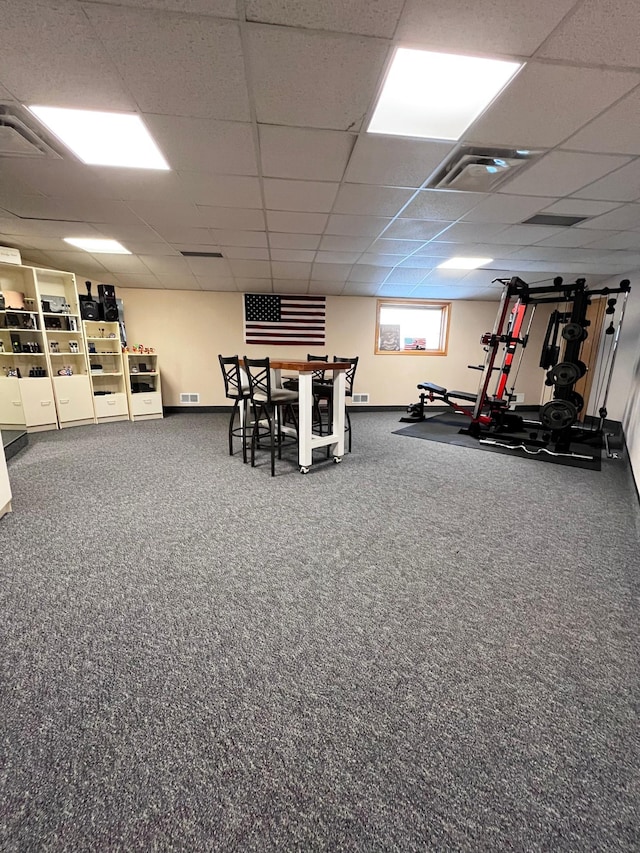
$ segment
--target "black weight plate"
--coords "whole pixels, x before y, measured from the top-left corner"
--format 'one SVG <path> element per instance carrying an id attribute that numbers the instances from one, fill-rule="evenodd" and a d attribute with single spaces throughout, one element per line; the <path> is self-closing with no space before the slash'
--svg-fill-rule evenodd
<path id="1" fill-rule="evenodd" d="M 574 384 L 584 373 L 577 364 L 570 362 L 560 362 L 551 369 L 548 374 L 548 378 L 555 384 L 560 387 L 565 387 Z"/>
<path id="2" fill-rule="evenodd" d="M 548 402 L 541 407 L 540 412 L 540 421 L 545 428 L 553 430 L 564 429 L 571 426 L 576 422 L 578 413 L 575 405 L 571 402 L 567 400 L 556 399 Z"/>

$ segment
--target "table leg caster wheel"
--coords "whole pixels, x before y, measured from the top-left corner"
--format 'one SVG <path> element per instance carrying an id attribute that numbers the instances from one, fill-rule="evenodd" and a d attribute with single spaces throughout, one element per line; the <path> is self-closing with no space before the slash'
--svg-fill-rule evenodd
<path id="1" fill-rule="evenodd" d="M 333 460 L 335 464 L 340 464 L 342 461 L 342 457 L 340 457 L 334 456 Z"/>
<path id="2" fill-rule="evenodd" d="M 310 470 L 309 467 L 303 466 L 301 466 L 300 469 L 300 473 L 303 474 L 308 474 L 309 470 Z"/>

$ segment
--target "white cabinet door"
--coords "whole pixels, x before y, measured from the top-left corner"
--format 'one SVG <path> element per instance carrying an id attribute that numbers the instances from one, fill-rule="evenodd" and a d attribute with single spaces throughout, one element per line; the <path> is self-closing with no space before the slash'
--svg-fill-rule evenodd
<path id="1" fill-rule="evenodd" d="M 142 393 L 136 393 L 131 395 L 131 412 L 134 417 L 142 417 L 152 415 L 158 416 L 162 414 L 162 400 L 160 392 L 144 392 Z"/>
<path id="2" fill-rule="evenodd" d="M 98 419 L 117 417 L 128 417 L 127 397 L 125 393 L 115 393 L 113 394 L 95 396 L 94 400 L 95 414 Z"/>
<path id="3" fill-rule="evenodd" d="M 87 421 L 94 422 L 93 398 L 90 385 L 89 377 L 85 375 L 76 375 L 72 376 L 57 376 L 53 378 L 55 398 L 59 421 L 61 426 L 69 425 L 74 423 Z"/>
<path id="4" fill-rule="evenodd" d="M 48 377 L 40 377 L 36 378 L 24 378 L 19 380 L 20 390 L 27 428 L 50 425 L 57 428 L 57 417 L 52 385 Z"/>
<path id="5" fill-rule="evenodd" d="M 0 377 L 0 423 L 9 428 L 16 426 L 25 426 L 25 415 L 19 385 L 20 379 L 13 377 Z"/>

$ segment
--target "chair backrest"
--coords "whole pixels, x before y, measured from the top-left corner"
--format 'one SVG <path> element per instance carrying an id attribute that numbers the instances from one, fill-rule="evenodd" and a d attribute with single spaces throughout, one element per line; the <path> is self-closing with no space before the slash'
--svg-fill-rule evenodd
<path id="1" fill-rule="evenodd" d="M 249 382 L 249 393 L 252 400 L 267 401 L 271 400 L 272 379 L 269 358 L 251 359 L 244 356 L 244 366 Z"/>
<path id="2" fill-rule="evenodd" d="M 345 388 L 346 386 L 345 395 L 348 397 L 352 396 L 353 389 L 353 385 L 359 357 L 347 357 L 333 356 L 333 362 L 349 362 L 352 366 L 345 371 Z"/>
<path id="3" fill-rule="evenodd" d="M 325 380 L 325 370 L 323 369 L 321 370 L 314 370 L 312 374 L 312 383 L 323 383 Z M 328 362 L 329 356 L 327 355 L 319 355 L 307 354 L 307 362 Z"/>
<path id="4" fill-rule="evenodd" d="M 225 394 L 227 398 L 238 400 L 242 399 L 246 399 L 249 395 L 246 385 L 242 378 L 240 360 L 237 355 L 228 357 L 224 357 L 219 354 L 219 360 L 225 386 Z"/>

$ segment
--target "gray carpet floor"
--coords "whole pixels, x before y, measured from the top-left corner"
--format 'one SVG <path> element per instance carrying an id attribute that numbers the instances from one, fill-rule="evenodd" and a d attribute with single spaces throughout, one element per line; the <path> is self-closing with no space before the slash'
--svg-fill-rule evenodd
<path id="1" fill-rule="evenodd" d="M 0 783 L 1 851 L 619 851 L 640 850 L 638 502 L 625 461 L 605 461 L 601 472 L 550 465 L 395 435 L 398 413 L 354 414 L 354 451 L 340 466 L 322 462 L 303 477 L 288 456 L 271 479 L 266 453 L 255 470 L 226 454 L 226 415 L 175 415 L 160 421 L 103 425 L 30 436 L 29 447 L 9 462 L 15 512 L 0 522 L 2 666 Z"/>

